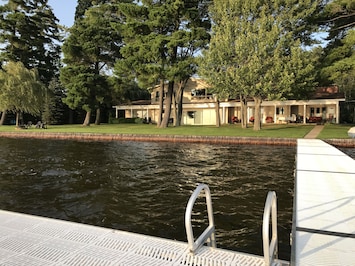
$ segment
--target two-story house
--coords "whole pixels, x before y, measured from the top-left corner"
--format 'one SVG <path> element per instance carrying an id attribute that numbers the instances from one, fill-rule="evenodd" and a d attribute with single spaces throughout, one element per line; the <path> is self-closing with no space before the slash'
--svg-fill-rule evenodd
<path id="1" fill-rule="evenodd" d="M 308 100 L 263 101 L 261 108 L 262 123 L 278 123 L 297 122 L 302 123 L 323 122 L 327 121 L 335 123 L 339 123 L 340 107 L 340 102 L 346 101 L 344 97 L 339 91 L 338 87 L 332 86 L 333 87 L 318 88 L 314 96 Z M 190 78 L 185 87 L 183 95 L 183 112 L 181 125 L 216 125 L 216 99 L 210 92 L 208 84 L 204 80 L 197 78 Z M 133 118 L 135 117 L 146 118 L 153 123 L 155 123 L 159 114 L 159 86 L 152 88 L 150 101 L 135 101 L 128 105 L 121 105 L 113 106 L 116 111 L 116 118 L 120 117 Z M 241 116 L 241 105 L 239 100 L 228 100 L 219 102 L 219 112 L 221 125 L 236 122 Z M 254 113 L 254 101 L 249 101 L 247 107 L 248 121 L 252 122 Z M 174 111 L 171 118 L 173 118 Z"/>

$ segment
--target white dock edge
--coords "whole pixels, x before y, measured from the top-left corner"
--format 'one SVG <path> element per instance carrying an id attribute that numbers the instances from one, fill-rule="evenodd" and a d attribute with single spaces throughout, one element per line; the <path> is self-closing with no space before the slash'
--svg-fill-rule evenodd
<path id="1" fill-rule="evenodd" d="M 264 257 L 215 248 L 203 247 L 194 255 L 189 252 L 187 243 L 104 228 L 58 220 L 22 214 L 0 210 L 0 265 L 75 265 L 184 265 L 195 266 L 220 265 L 264 265 Z"/>
<path id="2" fill-rule="evenodd" d="M 297 147 L 297 160 L 295 180 L 295 192 L 294 213 L 292 235 L 292 244 L 291 265 L 301 266 L 316 265 L 355 265 L 355 160 L 354 160 L 334 147 L 320 140 L 315 140 L 299 139 Z"/>

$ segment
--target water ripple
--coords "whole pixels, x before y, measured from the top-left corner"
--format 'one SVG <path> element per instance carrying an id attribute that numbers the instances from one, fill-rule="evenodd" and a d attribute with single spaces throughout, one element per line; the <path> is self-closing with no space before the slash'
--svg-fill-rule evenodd
<path id="1" fill-rule="evenodd" d="M 0 164 L 2 171 L 0 177 L 0 208 L 10 210 L 108 227 L 185 241 L 184 214 L 188 199 L 198 183 L 208 183 L 212 194 L 218 246 L 233 250 L 246 251 L 258 254 L 262 254 L 261 237 L 261 227 L 262 213 L 267 192 L 274 189 L 277 193 L 279 202 L 279 218 L 280 242 L 279 253 L 281 258 L 290 259 L 289 235 L 291 226 L 292 210 L 293 172 L 295 151 L 294 147 L 264 146 L 156 143 L 132 142 L 92 142 L 40 140 L 26 140 L 0 139 Z M 206 207 L 201 201 L 194 212 L 194 230 L 203 230 L 203 225 L 195 222 L 206 222 Z"/>

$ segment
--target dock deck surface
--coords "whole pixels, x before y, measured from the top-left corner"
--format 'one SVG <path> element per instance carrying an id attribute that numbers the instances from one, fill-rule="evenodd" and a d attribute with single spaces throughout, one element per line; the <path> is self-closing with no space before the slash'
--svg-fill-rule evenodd
<path id="1" fill-rule="evenodd" d="M 304 266 L 313 265 L 355 265 L 355 160 L 354 160 L 334 147 L 320 140 L 313 140 L 299 139 L 297 147 L 297 164 L 296 169 L 294 219 L 292 238 L 292 250 L 291 265 Z"/>
<path id="2" fill-rule="evenodd" d="M 264 258 L 259 256 L 203 246 L 194 256 L 189 252 L 187 243 L 155 237 L 87 225 L 70 222 L 22 214 L 0 210 L 0 265 L 24 265 L 28 266 L 35 265 L 127 265 L 187 265 L 191 266 L 222 265 L 264 265 Z"/>

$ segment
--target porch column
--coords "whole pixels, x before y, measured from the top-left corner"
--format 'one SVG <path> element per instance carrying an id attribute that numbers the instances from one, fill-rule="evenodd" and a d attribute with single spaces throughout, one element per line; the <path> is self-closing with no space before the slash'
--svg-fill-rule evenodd
<path id="1" fill-rule="evenodd" d="M 115 108 L 115 117 L 117 120 L 118 116 L 118 110 L 116 106 Z"/>
<path id="2" fill-rule="evenodd" d="M 131 118 L 133 118 L 133 108 L 131 106 Z"/>
<path id="3" fill-rule="evenodd" d="M 340 117 L 339 112 L 340 114 L 339 108 L 340 110 L 339 105 L 339 101 L 337 101 L 336 106 L 336 122 L 334 123 L 339 124 L 340 120 Z"/>
<path id="4" fill-rule="evenodd" d="M 276 111 L 277 107 L 275 103 L 274 108 L 274 117 L 273 121 L 274 119 L 274 124 L 275 124 L 277 120 L 277 116 Z"/>
<path id="5" fill-rule="evenodd" d="M 225 108 L 223 105 L 222 110 L 222 124 L 226 124 L 225 118 L 226 116 L 226 115 L 225 111 L 226 113 Z"/>

